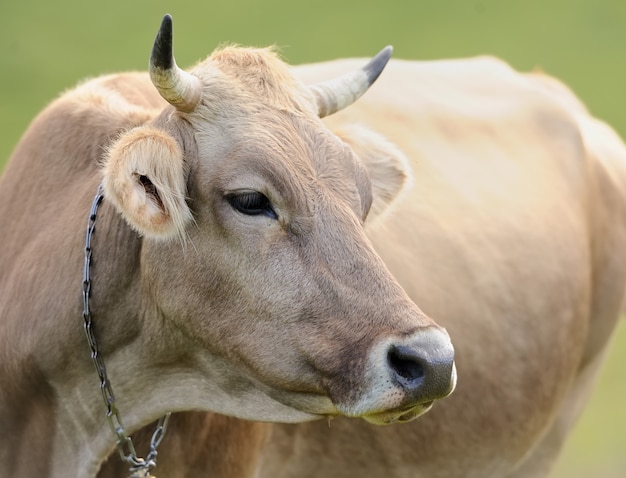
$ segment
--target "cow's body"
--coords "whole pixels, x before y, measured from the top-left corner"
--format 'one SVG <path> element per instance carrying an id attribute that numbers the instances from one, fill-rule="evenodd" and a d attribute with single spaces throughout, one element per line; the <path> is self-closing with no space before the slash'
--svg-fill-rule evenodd
<path id="1" fill-rule="evenodd" d="M 192 426 L 182 417 L 174 417 L 170 437 L 173 455 L 160 457 L 163 475 L 179 477 L 205 473 L 213 477 L 282 477 L 523 478 L 545 477 L 587 399 L 619 314 L 626 276 L 626 151 L 620 139 L 607 126 L 591 117 L 567 89 L 544 75 L 520 75 L 494 59 L 477 59 L 445 62 L 391 62 L 380 81 L 359 103 L 327 119 L 334 129 L 357 122 L 385 135 L 402 149 L 408 157 L 413 181 L 385 215 L 367 229 L 377 250 L 413 300 L 448 329 L 455 342 L 460 380 L 456 392 L 432 411 L 411 424 L 378 428 L 361 421 L 341 419 L 292 425 L 252 425 L 229 418 L 230 424 L 204 428 L 204 443 L 198 446 Z M 355 66 L 351 60 L 295 68 L 296 73 L 310 83 Z M 115 477 L 113 462 L 102 475 Z"/>
<path id="2" fill-rule="evenodd" d="M 360 122 L 396 143 L 410 159 L 410 184 L 403 188 L 405 167 L 396 149 L 368 130 L 348 128 L 338 134 L 351 149 L 321 126 L 308 102 L 313 96 L 291 81 L 271 54 L 226 50 L 193 71 L 205 89 L 181 99 L 163 87 L 170 108 L 159 98 L 146 75 L 128 74 L 94 80 L 65 95 L 39 116 L 18 146 L 0 184 L 1 243 L 0 268 L 0 425 L 12 433 L 0 435 L 0 474 L 10 476 L 93 476 L 114 445 L 82 329 L 80 290 L 87 213 L 100 178 L 98 168 L 104 154 L 105 197 L 94 238 L 93 311 L 100 343 L 128 431 L 135 431 L 167 411 L 205 410 L 256 420 L 296 421 L 345 414 L 378 423 L 410 420 L 451 391 L 454 373 L 447 335 L 415 307 L 415 302 L 456 337 L 460 390 L 412 425 L 378 428 L 350 418 L 294 426 L 255 424 L 217 417 L 176 414 L 159 454 L 161 476 L 189 476 L 202 470 L 227 476 L 387 476 L 462 477 L 542 476 L 579 411 L 617 318 L 626 280 L 626 161 L 622 142 L 588 116 L 568 94 L 550 82 L 521 76 L 490 60 L 433 64 L 395 62 L 375 90 L 354 106 L 328 118 L 332 128 Z M 351 61 L 304 67 L 297 72 L 308 81 L 325 79 L 352 65 Z M 368 234 L 379 254 L 412 300 L 395 283 L 361 231 L 372 195 Z M 268 195 L 272 207 L 248 199 L 250 189 Z M 153 155 L 173 164 L 166 172 L 152 168 Z M 100 475 L 119 476 L 114 461 Z M 412 384 L 425 372 L 427 389 Z M 169 62 L 154 62 L 157 78 Z"/>
<path id="3" fill-rule="evenodd" d="M 392 63 L 374 89 L 355 106 L 329 118 L 333 126 L 358 121 L 389 137 L 409 156 L 414 184 L 368 232 L 378 252 L 416 303 L 448 330 L 455 344 L 460 381 L 454 394 L 416 422 L 395 427 L 376 428 L 348 420 L 275 427 L 262 463 L 263 477 L 389 477 L 460 478 L 545 477 L 588 396 L 620 312 L 626 276 L 626 148 L 610 128 L 590 116 L 566 88 L 544 75 L 516 73 L 501 62 L 485 58 L 462 61 Z M 304 67 L 300 73 L 310 82 L 349 67 L 350 62 Z"/>

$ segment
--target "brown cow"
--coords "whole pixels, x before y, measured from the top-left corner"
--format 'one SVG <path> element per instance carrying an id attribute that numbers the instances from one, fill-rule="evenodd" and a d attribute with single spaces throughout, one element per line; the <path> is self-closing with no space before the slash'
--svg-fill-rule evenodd
<path id="1" fill-rule="evenodd" d="M 453 390 L 456 380 L 453 348 L 447 333 L 419 310 L 391 275 L 364 232 L 364 221 L 391 199 L 386 188 L 370 178 L 366 162 L 350 147 L 351 139 L 335 136 L 319 118 L 348 106 L 366 91 L 387 62 L 391 49 L 385 49 L 365 67 L 320 85 L 305 88 L 270 50 L 222 49 L 187 73 L 176 66 L 172 55 L 171 18 L 166 16 L 155 42 L 149 74 L 119 74 L 92 80 L 61 96 L 36 118 L 17 147 L 0 184 L 0 477 L 93 477 L 118 440 L 133 466 L 141 464 L 124 437 L 168 412 L 194 410 L 215 412 L 252 420 L 298 422 L 322 417 L 351 416 L 379 424 L 413 420 Z M 403 179 L 396 165 L 397 149 L 387 145 L 379 152 L 382 169 Z M 96 375 L 81 322 L 85 324 L 98 371 Z M 102 180 L 105 202 L 92 201 Z"/>
<path id="2" fill-rule="evenodd" d="M 454 341 L 460 380 L 456 392 L 414 423 L 378 428 L 362 421 L 339 418 L 296 425 L 254 424 L 218 416 L 175 415 L 164 442 L 158 470 L 163 476 L 343 478 L 513 478 L 546 477 L 568 433 L 582 409 L 604 357 L 608 340 L 618 319 L 626 278 L 626 151 L 622 142 L 608 126 L 590 117 L 584 107 L 562 84 L 542 74 L 519 74 L 501 62 L 487 57 L 468 60 L 425 62 L 391 61 L 377 84 L 360 101 L 324 121 L 349 143 L 368 169 L 371 181 L 380 193 L 372 208 L 377 214 L 365 222 L 368 235 L 396 279 L 423 310 L 447 328 Z M 353 70 L 359 61 L 342 61 L 298 67 L 291 71 L 309 84 Z M 402 163 L 379 134 L 391 139 L 408 157 L 408 163 Z M 398 198 L 384 214 L 377 213 L 381 198 Z M 114 476 L 118 457 L 112 457 L 101 476 Z M 398 194 L 402 173 L 411 178 Z"/>

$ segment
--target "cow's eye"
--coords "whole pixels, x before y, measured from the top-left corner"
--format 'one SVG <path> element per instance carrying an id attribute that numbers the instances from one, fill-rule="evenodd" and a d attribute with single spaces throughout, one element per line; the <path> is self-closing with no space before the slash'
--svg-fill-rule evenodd
<path id="1" fill-rule="evenodd" d="M 264 215 L 277 220 L 277 215 L 269 199 L 261 193 L 257 192 L 239 192 L 226 195 L 226 198 L 230 205 L 236 210 L 247 215 Z"/>

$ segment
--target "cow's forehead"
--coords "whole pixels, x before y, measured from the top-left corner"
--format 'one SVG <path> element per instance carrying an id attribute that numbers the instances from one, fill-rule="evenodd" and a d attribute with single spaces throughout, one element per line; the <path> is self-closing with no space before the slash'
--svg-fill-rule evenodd
<path id="1" fill-rule="evenodd" d="M 236 104 L 236 109 L 253 111 L 263 106 L 267 106 L 297 114 L 316 115 L 312 94 L 292 74 L 288 67 L 271 48 L 260 49 L 227 47 L 215 51 L 212 55 L 192 69 L 191 73 L 200 79 L 203 87 L 203 106 L 210 108 L 221 108 L 222 102 L 229 103 L 233 100 Z"/>
<path id="2" fill-rule="evenodd" d="M 299 214 L 314 214 L 316 198 L 319 194 L 329 194 L 336 198 L 336 206 L 342 203 L 360 216 L 369 207 L 371 187 L 363 166 L 358 160 L 351 148 L 325 126 L 317 116 L 310 116 L 279 110 L 268 105 L 245 114 L 212 122 L 196 118 L 192 125 L 197 145 L 198 169 L 190 174 L 199 175 L 197 184 L 207 187 L 217 186 L 219 190 L 253 189 L 270 196 L 275 192 L 285 205 Z"/>
<path id="3" fill-rule="evenodd" d="M 354 170 L 357 166 L 353 153 L 347 145 L 331 132 L 318 120 L 313 120 L 270 109 L 240 119 L 235 124 L 228 126 L 229 134 L 227 141 L 221 141 L 222 136 L 209 135 L 205 138 L 202 131 L 195 132 L 200 143 L 199 152 L 203 162 L 220 163 L 220 169 L 234 176 L 241 174 L 247 170 L 271 178 L 278 182 L 290 179 L 305 184 L 336 178 L 343 180 L 350 176 L 354 176 Z M 214 145 L 221 153 L 214 155 Z M 223 128 L 224 124 L 216 127 Z M 198 125 L 199 130 L 203 127 Z"/>

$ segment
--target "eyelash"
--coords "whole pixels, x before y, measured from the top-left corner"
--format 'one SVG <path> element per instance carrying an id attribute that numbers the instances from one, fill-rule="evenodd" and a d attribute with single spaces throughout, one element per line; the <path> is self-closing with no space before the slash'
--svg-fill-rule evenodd
<path id="1" fill-rule="evenodd" d="M 233 193 L 226 195 L 226 199 L 234 209 L 243 214 L 252 216 L 263 215 L 276 220 L 278 217 L 269 199 L 264 194 L 254 191 L 250 192 L 238 193 Z"/>

